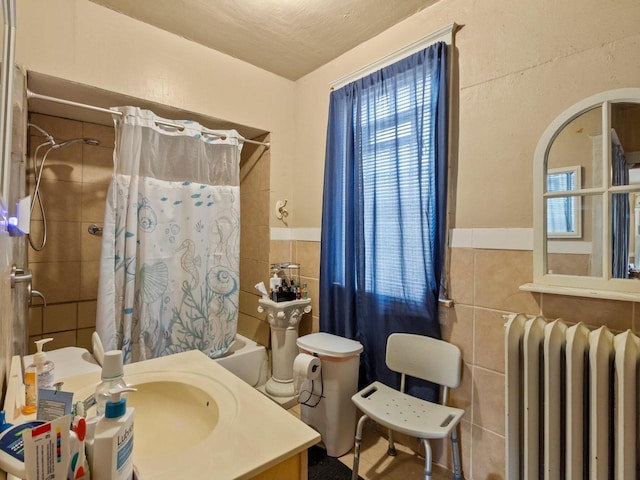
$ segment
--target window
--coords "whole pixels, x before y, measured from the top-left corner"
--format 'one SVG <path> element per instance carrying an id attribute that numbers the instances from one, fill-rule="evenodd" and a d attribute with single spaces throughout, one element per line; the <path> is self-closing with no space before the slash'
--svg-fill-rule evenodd
<path id="1" fill-rule="evenodd" d="M 423 112 L 429 109 L 431 97 L 431 82 L 429 78 L 402 86 L 396 91 L 384 90 L 377 95 L 367 96 L 372 102 L 364 106 L 357 120 L 360 124 L 362 135 L 362 184 L 364 249 L 366 266 L 365 291 L 391 297 L 400 296 L 407 300 L 422 303 L 428 292 L 429 285 L 424 282 L 424 261 L 428 270 L 433 270 L 431 246 L 429 241 L 424 241 L 424 220 L 433 215 L 432 204 L 422 201 L 433 194 L 431 186 L 434 166 L 433 149 L 431 145 L 431 122 Z"/>

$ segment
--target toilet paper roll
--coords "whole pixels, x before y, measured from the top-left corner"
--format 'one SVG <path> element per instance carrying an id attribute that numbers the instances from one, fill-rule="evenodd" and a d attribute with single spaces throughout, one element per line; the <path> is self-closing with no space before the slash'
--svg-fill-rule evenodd
<path id="1" fill-rule="evenodd" d="M 294 390 L 295 394 L 298 394 L 303 383 L 307 380 L 315 380 L 320 377 L 321 367 L 321 362 L 319 358 L 305 353 L 300 353 L 295 357 L 293 366 L 294 384 Z"/>

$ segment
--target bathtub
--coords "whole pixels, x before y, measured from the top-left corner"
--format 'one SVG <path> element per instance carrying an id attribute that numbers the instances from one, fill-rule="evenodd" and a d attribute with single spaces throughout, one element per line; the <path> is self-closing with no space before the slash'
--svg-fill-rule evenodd
<path id="1" fill-rule="evenodd" d="M 261 386 L 267 381 L 268 375 L 268 355 L 265 347 L 239 334 L 236 334 L 236 339 L 230 349 L 225 356 L 214 360 L 215 361 L 253 387 Z"/>
<path id="2" fill-rule="evenodd" d="M 253 387 L 257 387 L 266 383 L 269 374 L 268 355 L 265 347 L 244 336 L 236 334 L 236 339 L 232 346 L 225 356 L 214 360 Z M 75 347 L 66 347 L 46 352 L 49 358 L 56 366 L 56 375 L 57 379 L 80 375 L 101 370 L 101 366 L 89 351 L 83 348 Z M 24 356 L 24 365 L 30 365 L 33 361 L 33 355 Z"/>

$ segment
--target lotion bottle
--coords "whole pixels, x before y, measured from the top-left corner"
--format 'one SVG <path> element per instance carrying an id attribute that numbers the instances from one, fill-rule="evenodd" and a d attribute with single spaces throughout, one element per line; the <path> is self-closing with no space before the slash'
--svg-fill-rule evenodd
<path id="1" fill-rule="evenodd" d="M 126 407 L 126 399 L 121 397 L 121 393 L 136 391 L 135 388 L 119 388 L 110 389 L 111 398 L 106 404 L 104 417 L 97 421 L 91 449 L 91 475 L 94 480 L 131 480 L 133 476 L 133 459 L 134 421 L 134 407 Z"/>

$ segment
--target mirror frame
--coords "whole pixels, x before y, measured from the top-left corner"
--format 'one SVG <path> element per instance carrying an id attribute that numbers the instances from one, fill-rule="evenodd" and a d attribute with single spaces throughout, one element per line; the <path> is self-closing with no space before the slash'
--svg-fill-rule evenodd
<path id="1" fill-rule="evenodd" d="M 553 120 L 543 133 L 537 145 L 534 156 L 533 177 L 534 232 L 533 258 L 534 283 L 520 287 L 524 290 L 592 297 L 612 298 L 639 301 L 640 297 L 640 280 L 611 278 L 611 262 L 607 262 L 608 268 L 602 277 L 594 277 L 553 274 L 547 273 L 547 245 L 545 187 L 546 183 L 546 160 L 555 139 L 568 124 L 584 113 L 600 106 L 602 107 L 602 129 L 603 145 L 611 145 L 611 105 L 617 103 L 640 103 L 640 88 L 624 88 L 599 93 L 584 99 L 565 110 Z M 603 256 L 610 259 L 611 228 L 602 229 Z M 609 225 L 609 209 L 603 208 L 602 217 L 604 225 Z M 597 187 L 590 190 L 596 193 L 609 192 L 610 187 Z M 610 149 L 603 148 L 603 153 L 610 165 Z"/>

